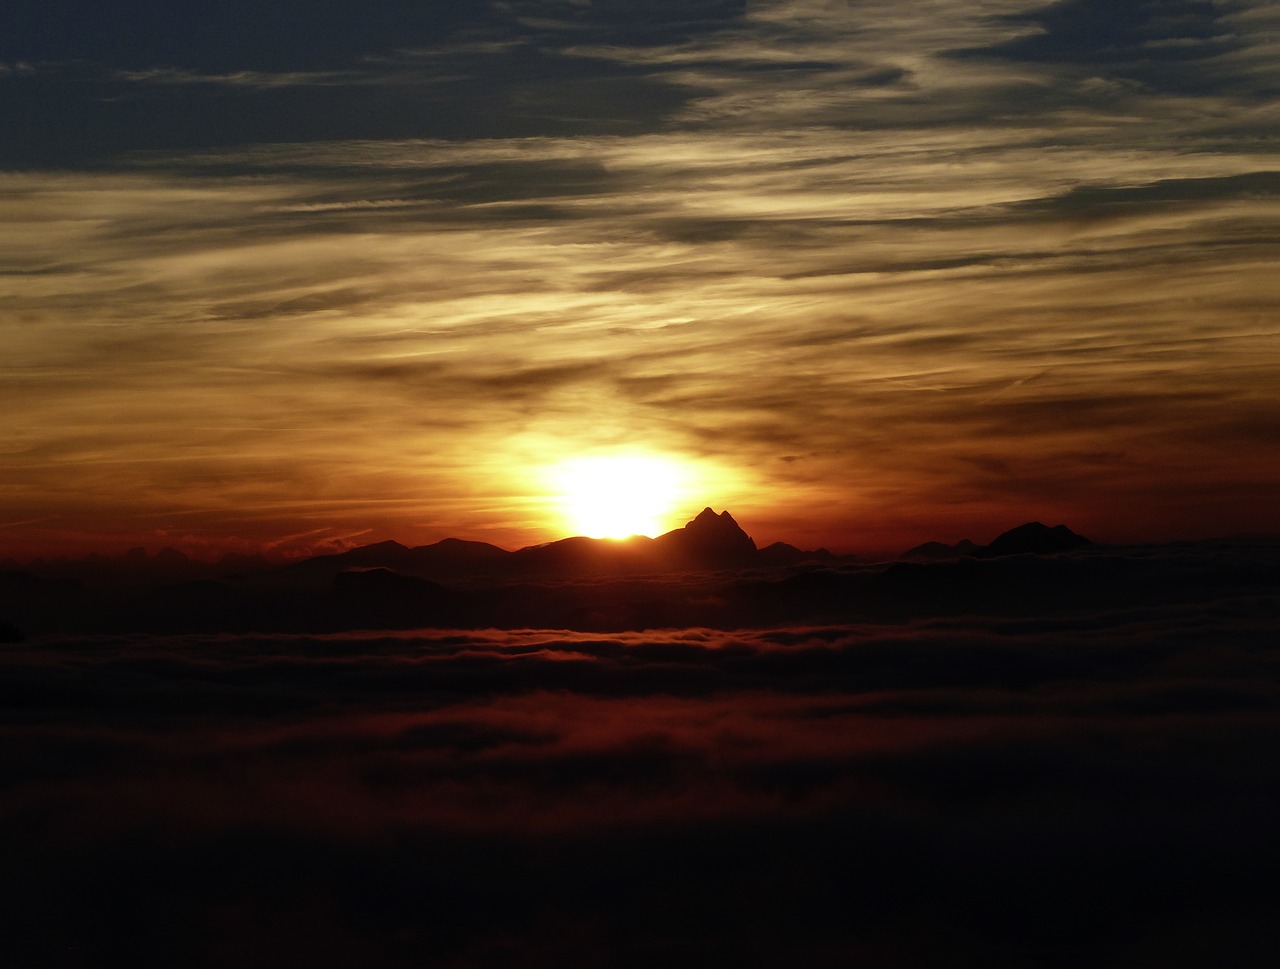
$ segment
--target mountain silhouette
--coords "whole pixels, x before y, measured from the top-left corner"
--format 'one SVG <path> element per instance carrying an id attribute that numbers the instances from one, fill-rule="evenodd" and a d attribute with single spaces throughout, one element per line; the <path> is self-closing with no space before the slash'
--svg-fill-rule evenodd
<path id="1" fill-rule="evenodd" d="M 626 539 L 597 539 L 579 536 L 521 549 L 512 554 L 512 574 L 524 576 L 661 573 L 665 572 L 746 567 L 758 564 L 756 545 L 727 511 L 718 514 L 708 507 L 684 526 L 656 537 L 632 536 Z"/>
<path id="2" fill-rule="evenodd" d="M 395 541 L 387 541 L 358 547 L 341 552 L 309 558 L 283 567 L 282 573 L 290 579 L 312 582 L 329 581 L 339 574 L 350 570 L 380 568 L 435 581 L 494 577 L 500 574 L 512 553 L 487 543 L 448 538 L 433 544 L 411 548 Z"/>
<path id="3" fill-rule="evenodd" d="M 752 564 L 758 551 L 755 543 L 741 528 L 727 510 L 717 514 L 708 506 L 681 529 L 672 530 L 654 541 L 665 550 L 670 550 L 690 564 L 712 566 L 727 566 Z"/>
<path id="4" fill-rule="evenodd" d="M 1014 528 L 1001 534 L 986 547 L 985 554 L 991 556 L 1018 554 L 1047 554 L 1070 550 L 1091 544 L 1089 540 L 1075 533 L 1064 525 L 1047 526 L 1037 521 L 1033 521 Z"/>
<path id="5" fill-rule="evenodd" d="M 384 625 L 405 626 L 457 624 L 465 618 L 456 592 L 441 585 L 422 578 L 402 574 L 385 568 L 377 568 L 345 570 L 334 577 L 331 587 L 333 596 L 327 606 L 330 613 L 328 620 L 335 625 L 346 628 Z"/>
<path id="6" fill-rule="evenodd" d="M 977 555 L 983 548 L 967 538 L 953 545 L 935 541 L 930 541 L 914 547 L 903 553 L 901 557 L 905 559 L 943 559 Z"/>
<path id="7" fill-rule="evenodd" d="M 1017 526 L 1002 533 L 985 547 L 964 539 L 954 545 L 933 541 L 916 546 L 902 554 L 902 559 L 948 559 L 966 557 L 986 558 L 1019 554 L 1043 555 L 1072 550 L 1093 544 L 1089 540 L 1079 535 L 1064 525 L 1049 527 L 1037 520 Z"/>
<path id="8" fill-rule="evenodd" d="M 825 548 L 806 551 L 788 543 L 779 541 L 759 550 L 756 557 L 760 564 L 770 567 L 786 567 L 807 564 L 820 564 L 837 562 L 840 558 Z M 851 556 L 844 556 L 844 560 L 849 560 Z"/>
<path id="9" fill-rule="evenodd" d="M 653 538 L 601 539 L 579 536 L 510 551 L 489 544 L 451 538 L 416 548 L 388 540 L 281 566 L 235 572 L 176 554 L 131 552 L 89 562 L 85 580 L 45 577 L 26 571 L 0 569 L 0 637 L 55 631 L 328 631 L 383 628 L 518 628 L 635 629 L 678 626 L 736 627 L 744 623 L 890 621 L 976 609 L 992 614 L 1022 614 L 1035 608 L 1056 609 L 1074 601 L 1104 601 L 1111 585 L 1098 586 L 1097 563 L 1054 554 L 1090 544 L 1067 527 L 1030 522 L 1002 533 L 988 545 L 927 543 L 905 554 L 911 561 L 872 563 L 779 543 L 761 549 L 728 512 L 706 508 L 684 525 Z M 117 566 L 108 581 L 98 582 L 108 562 Z M 121 563 L 134 562 L 141 571 L 131 576 Z"/>

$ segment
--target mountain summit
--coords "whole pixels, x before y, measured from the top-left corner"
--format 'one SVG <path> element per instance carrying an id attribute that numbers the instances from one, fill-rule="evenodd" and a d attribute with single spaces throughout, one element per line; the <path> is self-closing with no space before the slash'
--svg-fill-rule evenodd
<path id="1" fill-rule="evenodd" d="M 674 530 L 659 537 L 656 541 L 678 553 L 684 559 L 706 565 L 730 565 L 748 562 L 755 557 L 757 550 L 756 544 L 741 528 L 728 511 L 717 513 L 708 506 L 681 529 Z"/>
<path id="2" fill-rule="evenodd" d="M 1049 554 L 1078 548 L 1092 544 L 1089 540 L 1077 534 L 1063 524 L 1050 527 L 1038 521 L 1032 521 L 1016 527 L 1003 533 L 986 546 L 985 555 L 992 556 L 1019 554 Z"/>
<path id="3" fill-rule="evenodd" d="M 757 546 L 727 511 L 718 514 L 708 507 L 686 525 L 653 538 L 637 535 L 624 539 L 597 539 L 578 536 L 514 552 L 513 564 L 516 572 L 528 575 L 563 576 L 573 574 L 623 574 L 730 568 L 756 564 Z"/>

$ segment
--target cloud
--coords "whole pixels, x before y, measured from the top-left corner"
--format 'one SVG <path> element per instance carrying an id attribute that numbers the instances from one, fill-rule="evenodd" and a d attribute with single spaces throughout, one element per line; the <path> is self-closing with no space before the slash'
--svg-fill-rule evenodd
<path id="1" fill-rule="evenodd" d="M 1012 20 L 1034 25 L 1037 30 L 991 48 L 988 53 L 1042 63 L 1067 63 L 1102 69 L 1114 75 L 1132 78 L 1164 88 L 1203 92 L 1216 79 L 1211 76 L 1192 80 L 1193 75 L 1180 68 L 1191 62 L 1223 58 L 1239 51 L 1247 42 L 1233 31 L 1229 12 L 1212 4 L 1175 2 L 1105 4 L 1091 0 L 1066 0 L 1012 16 Z"/>
<path id="2" fill-rule="evenodd" d="M 289 434 L 299 412 L 366 415 L 362 433 L 430 420 L 443 428 L 519 413 L 571 416 L 584 398 L 622 400 L 640 423 L 686 404 L 686 443 L 716 442 L 721 457 L 793 449 L 794 440 L 890 456 L 915 438 L 1012 407 L 1053 417 L 1059 402 L 1073 399 L 1139 433 L 1170 401 L 1160 373 L 1181 358 L 1210 364 L 1204 391 L 1179 403 L 1230 414 L 1227 378 L 1237 359 L 1267 337 L 1250 319 L 1270 296 L 1264 280 L 1237 291 L 1234 332 L 1213 318 L 1172 324 L 1209 281 L 1266 255 L 1266 234 L 1250 243 L 1247 210 L 1267 205 L 1263 175 L 1103 192 L 1053 195 L 1045 203 L 1020 203 L 1003 220 L 993 208 L 925 224 L 726 216 L 698 187 L 707 178 L 696 165 L 675 166 L 661 196 L 628 195 L 628 181 L 644 160 L 605 143 L 602 162 L 577 169 L 560 162 L 448 165 L 444 179 L 383 185 L 391 210 L 361 194 L 347 203 L 334 181 L 168 188 L 184 219 L 164 215 L 165 182 L 90 183 L 108 228 L 87 234 L 84 222 L 50 219 L 33 235 L 24 257 L 33 267 L 18 294 L 42 329 L 13 330 L 21 373 L 58 392 L 26 398 L 27 427 L 60 426 L 63 440 L 86 414 L 128 407 L 109 434 L 139 425 L 138 392 L 154 401 L 155 432 L 186 434 L 168 397 L 178 387 L 227 434 Z M 1058 362 L 1057 382 L 1019 388 L 1022 399 L 959 412 L 934 394 L 990 397 L 991 386 L 1016 380 Z M 732 225 L 716 241 L 671 241 L 669 206 L 697 196 L 712 214 L 686 224 Z M 1094 374 L 1127 372 L 1133 406 L 1114 408 L 1091 386 Z M 1142 290 L 1171 258 L 1190 260 L 1186 271 L 1151 300 Z M 719 372 L 727 353 L 763 362 L 745 380 Z M 531 340 L 542 362 L 514 361 L 499 348 L 510 339 Z M 832 257 L 841 238 L 879 239 L 873 254 Z M 1107 254 L 1103 288 L 1076 275 L 1102 246 Z M 1039 257 L 1009 247 L 1021 234 L 1053 239 Z M 631 205 L 632 233 L 619 235 L 605 205 Z M 248 415 L 236 388 L 271 385 Z M 107 328 L 67 322 L 69 307 L 105 322 L 132 321 Z M 1078 334 L 1072 321 L 1085 315 L 1123 320 Z M 118 375 L 104 385 L 93 375 L 105 355 L 116 361 Z M 542 178 L 557 186 L 554 196 L 522 198 Z M 78 234 L 77 266 L 54 253 Z M 1220 233 L 1232 246 L 1205 250 L 1205 231 Z M 131 234 L 143 226 L 162 231 L 163 246 Z M 736 273 L 750 263 L 764 275 L 748 282 Z M 32 206 L 56 196 L 44 189 L 29 196 Z M 1050 427 L 1020 423 L 1022 438 Z M 1195 207 L 1175 213 L 1175 191 Z M 335 401 L 332 380 L 354 393 Z M 437 229 L 428 232 L 416 221 L 429 213 Z M 1003 305 L 998 325 L 990 322 L 992 302 Z M 799 382 L 824 393 L 795 396 Z M 429 413 L 398 408 L 428 401 Z M 718 180 L 738 177 L 723 162 Z M 768 316 L 753 308 L 768 293 Z M 877 430 L 892 424 L 897 444 Z M 84 410 L 84 393 L 100 403 Z"/>
<path id="3" fill-rule="evenodd" d="M 125 152 L 145 149 L 196 150 L 271 141 L 315 141 L 330 138 L 487 137 L 650 129 L 691 97 L 684 85 L 609 60 L 562 55 L 562 22 L 526 16 L 528 5 L 465 3 L 427 10 L 402 0 L 380 0 L 376 4 L 278 5 L 266 12 L 234 3 L 178 19 L 164 3 L 136 2 L 127 15 L 68 2 L 58 6 L 16 4 L 0 23 L 0 62 L 39 63 L 49 68 L 34 80 L 11 70 L 2 75 L 21 103 L 8 103 L 2 116 L 20 135 L 5 146 L 9 162 L 80 166 Z M 714 31 L 723 19 L 737 17 L 734 4 L 709 4 L 703 9 L 648 10 L 640 19 L 610 6 L 573 9 L 591 35 L 601 31 L 624 43 L 641 43 Z M 66 124 L 44 124 L 48 117 L 62 117 Z M 86 99 L 86 87 L 100 93 Z"/>
<path id="4" fill-rule="evenodd" d="M 1051 619 L 955 617 L 902 624 L 598 634 L 529 630 L 303 636 L 62 638 L 7 646 L 0 658 L 6 700 L 4 824 L 6 856 L 23 885 L 10 949 L 34 960 L 69 946 L 105 962 L 157 947 L 229 966 L 245 951 L 327 940 L 380 966 L 410 964 L 420 956 L 475 963 L 486 945 L 552 957 L 575 938 L 615 959 L 622 949 L 682 954 L 745 945 L 765 953 L 875 952 L 903 961 L 936 959 L 940 936 L 953 954 L 1013 965 L 1031 949 L 1075 953 L 1153 948 L 1187 923 L 1254 959 L 1275 900 L 1255 874 L 1276 862 L 1265 832 L 1275 781 L 1274 609 L 1242 593 L 1227 602 L 1186 601 Z"/>
<path id="5" fill-rule="evenodd" d="M 327 85 L 335 85 L 356 80 L 358 76 L 351 73 L 331 72 L 268 72 L 243 70 L 220 74 L 204 74 L 172 68 L 151 68 L 146 70 L 130 71 L 120 71 L 117 76 L 123 81 L 162 84 L 191 84 L 239 86 L 263 89 L 277 87 Z"/>

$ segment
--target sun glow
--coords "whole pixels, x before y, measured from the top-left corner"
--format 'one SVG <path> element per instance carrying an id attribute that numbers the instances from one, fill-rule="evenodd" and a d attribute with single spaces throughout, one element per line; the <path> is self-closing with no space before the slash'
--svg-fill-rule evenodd
<path id="1" fill-rule="evenodd" d="M 581 457 L 564 461 L 551 469 L 550 479 L 564 521 L 574 534 L 597 538 L 623 538 L 633 535 L 655 536 L 676 527 L 671 519 L 683 498 L 689 474 L 681 462 L 654 454 L 629 454 Z"/>

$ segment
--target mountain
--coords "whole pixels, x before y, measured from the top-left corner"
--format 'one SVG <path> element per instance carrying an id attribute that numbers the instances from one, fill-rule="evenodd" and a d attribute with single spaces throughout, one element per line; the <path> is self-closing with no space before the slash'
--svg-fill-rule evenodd
<path id="1" fill-rule="evenodd" d="M 655 543 L 665 551 L 670 551 L 675 559 L 693 566 L 728 567 L 754 564 L 757 552 L 756 544 L 741 528 L 727 510 L 717 514 L 708 506 L 681 529 L 673 530 L 656 539 Z"/>
<path id="2" fill-rule="evenodd" d="M 388 541 L 355 548 L 339 553 L 313 557 L 282 567 L 281 574 L 290 579 L 318 582 L 329 581 L 339 574 L 350 570 L 380 568 L 435 581 L 454 581 L 471 578 L 491 578 L 501 573 L 511 553 L 488 543 L 448 538 L 434 544 L 410 548 L 398 542 Z"/>
<path id="3" fill-rule="evenodd" d="M 1092 544 L 1089 540 L 1075 533 L 1064 525 L 1047 526 L 1035 520 L 1002 533 L 985 548 L 985 555 L 994 556 L 1017 554 L 1049 554 L 1073 549 Z"/>
<path id="4" fill-rule="evenodd" d="M 1069 529 L 1032 522 L 1006 532 L 976 553 L 929 560 L 865 562 L 778 545 L 759 550 L 729 514 L 709 511 L 656 539 L 639 536 L 619 541 L 578 537 L 510 552 L 476 543 L 446 542 L 418 550 L 384 542 L 298 565 L 304 568 L 171 582 L 156 586 L 94 588 L 69 579 L 51 580 L 26 571 L 0 570 L 0 641 L 67 633 L 288 632 L 315 633 L 362 629 L 565 629 L 601 631 L 688 627 L 729 628 L 869 622 L 890 623 L 947 615 L 1062 616 L 1143 603 L 1179 602 L 1184 596 L 1273 596 L 1280 570 L 1280 540 L 1099 548 L 1085 555 L 1051 553 L 1085 547 L 1086 540 Z M 474 560 L 489 576 L 457 580 L 467 566 L 458 564 L 451 580 L 434 581 L 376 563 L 385 557 L 412 564 L 416 552 L 440 565 Z M 938 544 L 924 553 L 961 549 Z"/>
<path id="5" fill-rule="evenodd" d="M 776 542 L 758 551 L 757 558 L 759 564 L 770 567 L 784 567 L 804 565 L 831 564 L 841 559 L 825 548 L 807 551 L 783 542 Z M 851 557 L 845 556 L 846 561 Z"/>
<path id="6" fill-rule="evenodd" d="M 983 548 L 966 538 L 952 546 L 941 542 L 931 541 L 915 547 L 902 554 L 901 559 L 946 559 L 978 555 Z"/>
<path id="7" fill-rule="evenodd" d="M 1075 533 L 1065 525 L 1047 526 L 1036 520 L 1013 528 L 1001 534 L 988 545 L 980 546 L 967 539 L 953 545 L 937 542 L 927 542 L 902 553 L 902 559 L 949 559 L 965 557 L 989 558 L 1007 555 L 1028 554 L 1044 555 L 1081 548 L 1092 544 L 1089 540 Z"/>
<path id="8" fill-rule="evenodd" d="M 344 571 L 333 578 L 332 597 L 327 604 L 327 622 L 342 628 L 391 626 L 395 627 L 461 624 L 470 619 L 461 605 L 461 597 L 452 590 L 426 579 L 405 575 L 383 568 Z"/>
<path id="9" fill-rule="evenodd" d="M 596 539 L 579 536 L 521 549 L 512 555 L 512 572 L 521 576 L 618 575 L 748 567 L 759 564 L 757 546 L 726 510 L 718 514 L 708 507 L 684 526 L 654 538 L 635 536 L 625 539 Z"/>
<path id="10" fill-rule="evenodd" d="M 61 610 L 52 601 L 67 603 L 78 597 L 74 613 L 88 615 L 109 608 L 113 612 L 136 592 L 170 589 L 176 600 L 200 599 L 199 611 L 216 615 L 220 599 L 229 595 L 243 599 L 249 590 L 288 592 L 330 588 L 336 577 L 346 572 L 379 569 L 460 588 L 508 582 L 574 578 L 580 576 L 637 576 L 689 571 L 784 567 L 837 561 L 827 550 L 806 551 L 779 542 L 761 551 L 726 510 L 719 513 L 708 507 L 687 523 L 656 538 L 637 536 L 621 540 L 575 537 L 511 551 L 483 542 L 447 538 L 430 545 L 410 547 L 396 541 L 384 541 L 276 566 L 259 555 L 229 554 L 216 562 L 198 561 L 168 547 L 152 554 L 138 547 L 113 557 L 94 553 L 79 559 L 63 558 L 26 563 L 0 559 L 0 611 L 10 623 L 36 611 L 53 615 Z M 71 582 L 72 586 L 49 586 L 52 581 Z"/>

